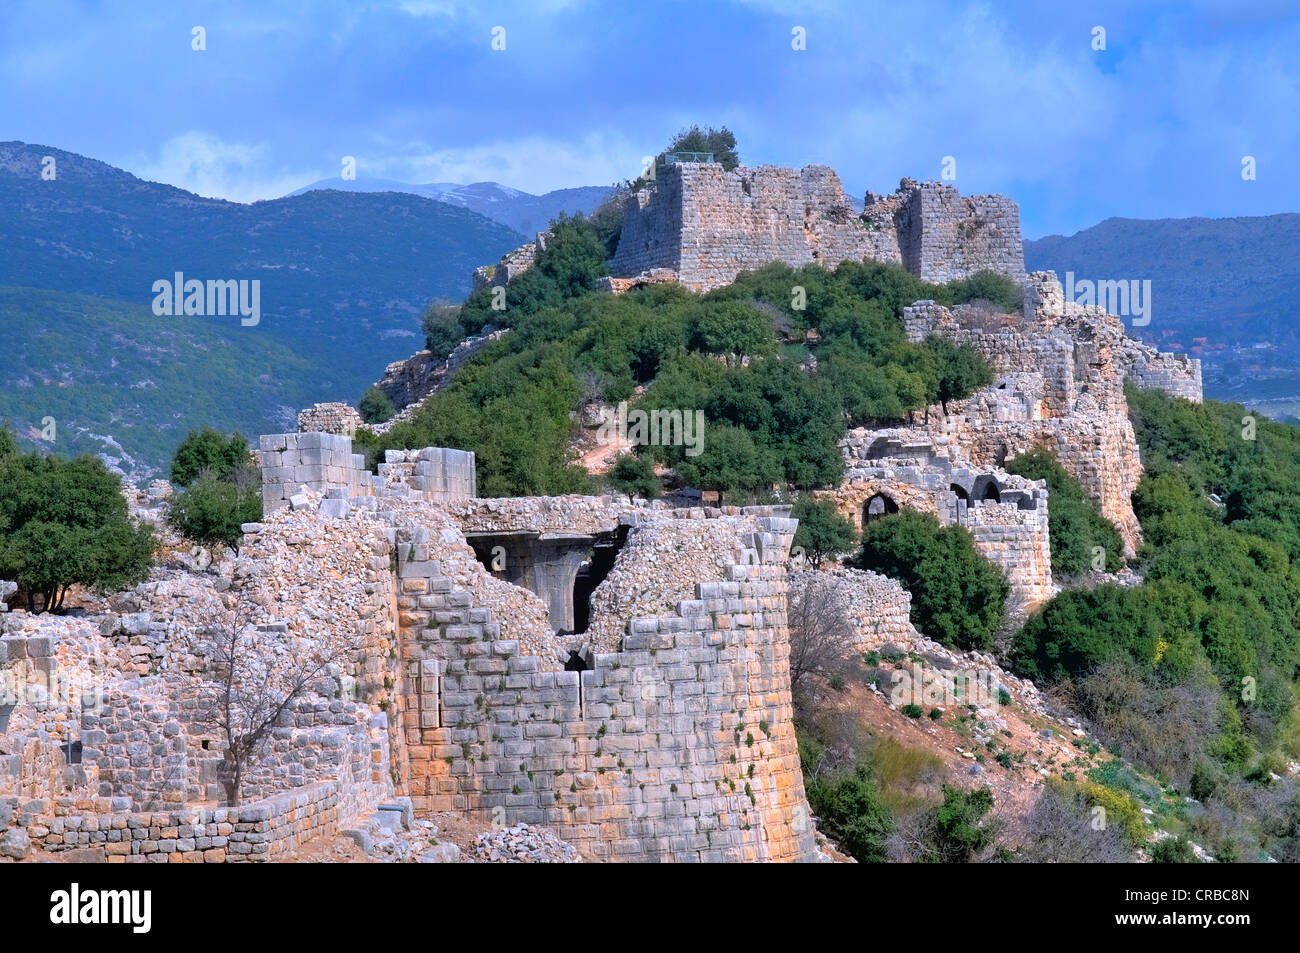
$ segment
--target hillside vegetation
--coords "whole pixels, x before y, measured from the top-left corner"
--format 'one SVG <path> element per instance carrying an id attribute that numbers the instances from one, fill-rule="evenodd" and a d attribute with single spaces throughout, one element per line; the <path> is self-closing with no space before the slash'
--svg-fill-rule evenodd
<path id="1" fill-rule="evenodd" d="M 208 318 L 155 317 L 148 306 L 88 296 L 28 288 L 0 287 L 0 350 L 7 358 L 0 366 L 0 424 L 11 423 L 26 440 L 69 456 L 84 452 L 114 452 L 102 437 L 110 435 L 141 465 L 164 470 L 173 449 L 191 428 L 212 425 L 254 434 L 296 428 L 296 409 L 311 403 L 317 393 L 311 360 L 287 345 L 253 334 L 229 333 Z M 41 440 L 42 420 L 54 419 L 53 440 Z"/>
<path id="2" fill-rule="evenodd" d="M 1201 405 L 1130 387 L 1128 399 L 1147 471 L 1132 499 L 1146 537 L 1138 562 L 1146 581 L 1134 588 L 1111 585 L 1064 591 L 1029 618 L 1015 639 L 1011 656 L 1019 672 L 1056 687 L 1062 697 L 1093 722 L 1101 738 L 1134 763 L 1156 772 L 1165 782 L 1203 802 L 1187 819 L 1188 830 L 1220 859 L 1300 859 L 1300 787 L 1284 765 L 1300 757 L 1300 718 L 1296 688 L 1300 667 L 1300 507 L 1294 488 L 1300 478 L 1300 430 L 1250 415 L 1239 405 L 1208 401 Z"/>
<path id="3" fill-rule="evenodd" d="M 836 442 L 851 425 L 898 422 L 934 403 L 966 395 L 991 381 L 989 366 L 970 348 L 939 339 L 908 343 L 900 320 L 902 307 L 921 297 L 953 302 L 1014 295 L 1014 285 L 986 276 L 939 286 L 924 283 L 897 265 L 845 262 L 833 273 L 813 265 L 797 270 L 776 263 L 702 296 L 672 285 L 646 287 L 621 296 L 591 293 L 606 267 L 606 248 L 595 228 L 584 219 L 564 219 L 533 267 L 507 286 L 504 311 L 492 309 L 492 288 L 473 292 L 459 311 L 460 332 L 471 335 L 492 324 L 514 330 L 475 356 L 446 389 L 430 398 L 413 419 L 374 439 L 362 431 L 357 442 L 373 451 L 394 447 L 452 446 L 477 452 L 480 494 L 489 495 L 555 494 L 589 489 L 589 476 L 572 462 L 573 413 L 586 403 L 630 402 L 632 409 L 703 410 L 707 430 L 701 453 L 688 455 L 686 446 L 641 446 L 638 451 L 673 467 L 682 481 L 744 500 L 782 485 L 803 489 L 837 483 L 843 466 Z"/>
<path id="4" fill-rule="evenodd" d="M 74 408 L 92 428 L 122 420 L 122 429 L 105 428 L 132 455 L 160 469 L 187 428 L 211 422 L 258 434 L 292 427 L 292 413 L 317 400 L 356 400 L 387 363 L 407 357 L 418 343 L 417 319 L 430 298 L 461 298 L 468 290 L 471 269 L 521 244 L 523 236 L 470 210 L 408 194 L 323 191 L 248 205 L 204 198 L 170 186 L 147 182 L 106 164 L 58 149 L 9 141 L 0 146 L 0 284 L 93 296 L 106 300 L 100 317 L 90 303 L 9 293 L 2 340 L 29 343 L 4 369 L 11 382 L 24 362 L 35 378 L 49 378 L 90 389 L 78 395 Z M 161 323 L 150 314 L 154 282 L 178 273 L 192 280 L 260 280 L 261 322 L 243 327 L 238 318 L 172 317 Z M 192 348 L 176 345 L 183 360 L 168 359 L 172 369 L 150 368 L 155 376 L 189 377 L 171 396 L 132 386 L 151 375 L 121 376 L 112 362 L 119 332 L 129 356 L 160 330 L 170 342 L 190 341 L 230 356 L 220 360 L 238 374 L 211 373 Z M 51 407 L 6 387 L 4 409 L 23 432 L 47 416 L 70 417 L 67 404 Z M 46 361 L 30 335 L 37 329 L 59 350 L 57 362 Z M 56 179 L 41 179 L 41 158 L 56 159 Z M 169 426 L 174 413 L 184 418 L 184 430 Z M 84 353 L 61 342 L 85 344 Z"/>

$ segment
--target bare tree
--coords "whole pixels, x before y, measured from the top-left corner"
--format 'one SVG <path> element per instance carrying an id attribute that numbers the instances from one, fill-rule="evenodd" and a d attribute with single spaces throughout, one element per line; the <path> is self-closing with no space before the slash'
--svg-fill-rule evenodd
<path id="1" fill-rule="evenodd" d="M 221 736 L 224 754 L 219 773 L 230 806 L 237 806 L 248 767 L 267 741 L 270 733 L 294 701 L 304 694 L 332 668 L 349 657 L 350 646 L 297 636 L 286 631 L 263 631 L 253 624 L 258 609 L 249 602 L 236 602 L 232 608 L 214 611 L 200 637 L 198 652 L 206 661 L 207 690 L 203 692 L 198 721 Z"/>
<path id="2" fill-rule="evenodd" d="M 1184 788 L 1199 757 L 1204 738 L 1213 733 L 1218 723 L 1218 690 L 1204 665 L 1186 676 L 1181 682 L 1169 685 L 1125 660 L 1101 664 L 1061 690 L 1070 707 L 1084 715 L 1093 725 L 1101 743 L 1120 747 L 1126 756 Z"/>
<path id="3" fill-rule="evenodd" d="M 790 678 L 792 691 L 796 696 L 806 687 L 809 675 L 830 677 L 847 669 L 853 652 L 856 636 L 855 628 L 845 612 L 839 592 L 843 582 L 830 575 L 811 574 L 790 587 L 788 616 L 790 632 Z"/>
<path id="4" fill-rule="evenodd" d="M 1043 786 L 1041 792 L 1023 822 L 1023 830 L 1017 832 L 1020 843 L 1016 856 L 1019 861 L 1034 863 L 1125 863 L 1133 861 L 1133 852 L 1125 845 L 1122 824 L 1097 826 L 1093 809 L 1081 791 L 1049 784 Z"/>

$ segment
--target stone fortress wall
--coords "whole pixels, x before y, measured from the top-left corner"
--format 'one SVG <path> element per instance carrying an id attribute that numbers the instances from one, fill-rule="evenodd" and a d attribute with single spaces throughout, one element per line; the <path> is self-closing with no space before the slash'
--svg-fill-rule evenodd
<path id="1" fill-rule="evenodd" d="M 927 281 L 944 282 L 986 269 L 1020 280 L 1024 271 L 1017 205 L 998 194 L 963 198 L 953 186 L 904 179 L 893 196 L 867 195 L 863 213 L 855 214 L 835 172 L 827 166 L 738 168 L 728 172 L 716 163 L 681 163 L 665 167 L 652 187 L 629 197 L 619 247 L 610 265 L 613 276 L 627 278 L 659 268 L 673 269 L 684 286 L 703 291 L 730 283 L 740 271 L 756 269 L 775 260 L 797 267 L 814 262 L 832 268 L 844 260 L 877 260 L 901 264 Z"/>
<path id="2" fill-rule="evenodd" d="M 827 166 L 811 165 L 798 169 L 777 166 L 741 167 L 726 172 L 718 163 L 676 163 L 663 168 L 652 186 L 627 197 L 620 242 L 611 262 L 605 289 L 617 292 L 642 284 L 674 280 L 697 292 L 730 284 L 741 273 L 779 260 L 797 268 L 812 263 L 834 268 L 843 260 L 875 260 L 900 264 L 927 281 L 944 282 L 988 270 L 1022 281 L 1024 268 L 1017 204 L 1001 194 L 962 197 L 954 186 L 903 179 L 893 195 L 866 194 L 863 213 L 855 213 L 836 173 Z M 528 269 L 546 243 L 546 234 L 506 255 L 499 264 L 475 269 L 472 278 L 474 288 L 504 285 Z"/>
<path id="3" fill-rule="evenodd" d="M 544 671 L 545 660 L 520 654 L 517 642 L 500 638 L 501 621 L 468 591 L 453 591 L 428 532 L 398 537 L 402 641 L 407 669 L 401 718 L 406 727 L 410 794 L 418 810 L 449 810 L 552 827 L 589 855 L 609 860 L 682 861 L 809 860 L 816 856 L 793 730 L 785 604 L 788 550 L 797 523 L 789 518 L 743 513 L 715 518 L 737 521 L 736 548 L 727 581 L 698 583 L 694 596 L 661 615 L 629 618 L 618 651 L 592 655 L 585 671 Z"/>
<path id="4" fill-rule="evenodd" d="M 1026 277 L 1023 314 L 1000 314 L 975 304 L 948 309 L 931 302 L 917 302 L 903 310 L 908 337 L 916 342 L 933 333 L 973 346 L 989 361 L 998 377 L 994 384 L 962 401 L 950 403 L 947 417 L 928 432 L 938 443 L 959 450 L 961 457 L 978 467 L 1000 466 L 1013 456 L 1032 449 L 1050 449 L 1122 533 L 1126 556 L 1133 556 L 1142 536 L 1130 499 L 1143 470 L 1124 392 L 1126 377 L 1141 386 L 1156 386 L 1199 403 L 1202 398 L 1200 361 L 1160 352 L 1127 336 L 1121 318 L 1066 302 L 1054 273 L 1040 272 Z"/>
<path id="5" fill-rule="evenodd" d="M 409 451 L 389 450 L 376 475 L 366 468 L 364 455 L 353 453 L 350 437 L 340 434 L 314 432 L 264 435 L 255 454 L 262 476 L 264 511 L 269 512 L 292 505 L 295 498 L 306 504 L 306 497 L 300 492 L 305 488 L 322 495 L 331 494 L 338 498 L 404 495 L 436 502 L 470 498 L 476 495 L 476 469 L 474 453 L 446 448 L 429 448 Z"/>
<path id="6" fill-rule="evenodd" d="M 967 464 L 961 455 L 950 455 L 951 444 L 935 442 L 927 432 L 902 428 L 873 430 L 858 428 L 839 442 L 847 471 L 839 488 L 819 494 L 833 499 L 839 511 L 862 530 L 872 519 L 906 508 L 934 514 L 943 526 L 961 526 L 971 533 L 976 550 L 1004 570 L 1011 587 L 1007 605 L 1014 612 L 1029 612 L 1056 593 L 1052 577 L 1046 482 L 1031 481 L 994 467 L 982 468 Z"/>
<path id="7" fill-rule="evenodd" d="M 56 852 L 89 847 L 126 862 L 271 860 L 317 834 L 339 832 L 396 797 L 409 796 L 416 812 L 458 811 L 484 823 L 547 825 L 591 858 L 638 861 L 809 861 L 818 857 L 798 759 L 789 681 L 786 601 L 789 551 L 796 525 L 787 507 L 681 509 L 618 497 L 447 499 L 412 485 L 420 466 L 446 454 L 436 448 L 395 454 L 371 480 L 341 480 L 327 470 L 354 459 L 349 438 L 321 433 L 263 437 L 258 451 L 264 474 L 286 466 L 284 455 L 305 449 L 332 455 L 296 489 L 289 505 L 268 505 L 262 522 L 250 525 L 228 584 L 264 610 L 257 624 L 266 636 L 329 633 L 362 647 L 357 658 L 293 704 L 247 777 L 245 808 L 218 809 L 220 746 L 197 717 L 202 688 L 189 674 L 184 638 L 165 638 L 146 665 L 160 673 L 112 681 L 97 707 L 87 709 L 20 760 L 28 784 L 9 812 L 33 843 Z M 171 593 L 151 581 L 120 620 L 82 627 L 90 642 L 130 654 L 140 646 L 118 640 L 218 593 Z M 80 763 L 71 776 L 56 741 L 76 738 Z M 686 592 L 662 584 L 661 571 L 677 574 L 691 566 Z M 45 644 L 28 637 L 21 647 L 24 660 L 47 657 Z M 19 655 L 18 638 L 5 638 L 6 654 Z M 11 786 L 0 785 L 0 808 L 8 804 Z M 48 783 L 32 780 L 41 773 L 62 772 Z"/>

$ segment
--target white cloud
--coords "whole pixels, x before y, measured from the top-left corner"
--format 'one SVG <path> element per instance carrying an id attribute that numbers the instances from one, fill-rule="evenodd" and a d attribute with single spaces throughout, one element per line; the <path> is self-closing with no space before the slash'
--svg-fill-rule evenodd
<path id="1" fill-rule="evenodd" d="M 423 145 L 413 145 L 385 157 L 358 156 L 359 175 L 417 183 L 493 181 L 532 193 L 540 193 L 561 188 L 606 184 L 636 176 L 640 170 L 643 150 L 626 140 L 603 134 L 591 134 L 577 142 L 543 137 L 530 137 L 481 143 L 463 147 L 429 150 Z"/>
<path id="2" fill-rule="evenodd" d="M 250 202 L 278 197 L 322 176 L 314 171 L 291 171 L 275 164 L 270 146 L 264 143 L 228 142 L 208 133 L 192 130 L 165 141 L 154 156 L 143 156 L 126 166 L 139 177 L 172 185 L 206 197 L 215 197 L 240 202 Z"/>

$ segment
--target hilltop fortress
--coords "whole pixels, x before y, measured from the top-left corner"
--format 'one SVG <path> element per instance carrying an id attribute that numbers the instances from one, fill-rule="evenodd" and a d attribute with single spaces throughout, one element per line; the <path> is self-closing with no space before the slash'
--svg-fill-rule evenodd
<path id="1" fill-rule="evenodd" d="M 0 708 L 0 833 L 54 851 L 93 849 L 123 861 L 276 859 L 316 835 L 358 828 L 369 816 L 454 811 L 487 824 L 546 824 L 593 859 L 650 861 L 818 860 L 794 733 L 789 668 L 789 598 L 810 584 L 790 559 L 796 524 L 786 507 L 679 507 L 615 497 L 479 499 L 474 454 L 444 447 L 391 452 L 372 474 L 349 440 L 360 420 L 353 409 L 325 403 L 302 413 L 299 432 L 261 437 L 264 520 L 247 526 L 239 557 L 219 573 L 179 577 L 171 570 L 123 595 L 103 620 L 59 619 L 57 632 L 21 612 L 0 618 L 0 674 L 12 683 L 84 674 L 96 657 L 114 673 L 95 708 L 40 692 Z M 1005 472 L 1016 453 L 1050 448 L 1119 529 L 1129 556 L 1142 540 L 1129 498 L 1143 470 L 1123 388 L 1125 380 L 1200 401 L 1200 363 L 1135 342 L 1117 317 L 1067 301 L 1053 273 L 1024 274 L 1017 205 L 1003 196 L 964 198 L 950 186 L 905 180 L 892 196 L 869 195 L 857 215 L 828 167 L 735 169 L 685 162 L 666 167 L 652 187 L 630 196 L 607 291 L 667 280 L 704 292 L 772 261 L 835 267 L 842 259 L 892 261 L 935 283 L 993 270 L 1024 288 L 1024 308 L 1010 315 L 977 302 L 948 308 L 923 300 L 904 308 L 903 324 L 912 341 L 939 334 L 975 347 L 996 370 L 994 384 L 907 427 L 851 430 L 840 443 L 846 477 L 822 493 L 859 526 L 905 507 L 969 529 L 977 550 L 1007 573 L 1012 611 L 1028 612 L 1054 594 L 1046 485 Z M 350 657 L 311 687 L 276 726 L 272 751 L 250 770 L 243 808 L 216 808 L 220 738 L 196 718 L 192 701 L 212 678 L 183 646 L 208 608 L 235 597 L 254 606 L 259 638 L 344 641 Z M 897 582 L 865 572 L 844 590 L 865 648 L 914 641 L 908 594 Z M 389 367 L 381 386 L 407 417 L 496 331 L 435 364 L 427 352 Z M 506 284 L 532 265 L 546 235 L 474 274 L 475 287 Z"/>
<path id="2" fill-rule="evenodd" d="M 867 193 L 862 214 L 854 213 L 837 174 L 827 166 L 811 165 L 799 170 L 768 165 L 727 171 L 715 163 L 675 163 L 662 169 L 653 187 L 628 196 L 618 249 L 610 264 L 612 276 L 629 279 L 660 269 L 670 269 L 682 285 L 701 292 L 732 282 L 738 273 L 780 260 L 796 268 L 809 263 L 833 267 L 841 261 L 870 259 L 901 264 L 925 280 L 938 283 L 988 270 L 1019 280 L 1025 274 L 1017 204 L 1002 195 L 963 197 L 951 186 L 905 179 L 890 197 Z"/>

